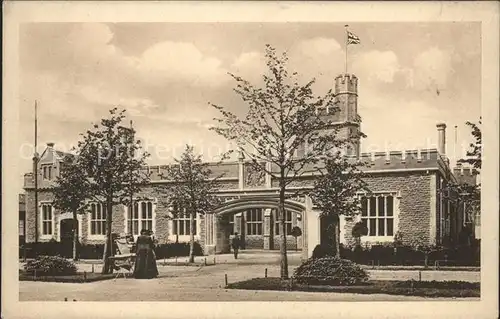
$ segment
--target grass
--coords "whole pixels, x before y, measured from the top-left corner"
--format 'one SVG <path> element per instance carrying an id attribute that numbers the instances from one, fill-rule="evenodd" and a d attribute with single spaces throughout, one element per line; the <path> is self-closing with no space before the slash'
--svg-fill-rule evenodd
<path id="1" fill-rule="evenodd" d="M 353 286 L 326 286 L 298 284 L 289 280 L 285 280 L 275 277 L 270 277 L 266 278 L 256 278 L 244 281 L 228 284 L 227 289 L 262 290 L 297 291 L 318 292 L 354 293 L 363 294 L 379 294 L 400 295 L 430 297 L 455 297 L 459 298 L 468 297 L 480 297 L 480 283 L 474 283 L 458 281 L 384 281 L 380 280 L 369 281 L 359 285 Z"/>
<path id="2" fill-rule="evenodd" d="M 392 270 L 396 271 L 400 270 L 409 271 L 414 271 L 418 270 L 423 271 L 469 271 L 471 272 L 480 271 L 481 267 L 471 266 L 444 266 L 434 267 L 434 265 L 425 268 L 425 266 L 397 266 L 399 265 L 393 266 L 387 265 L 383 266 L 371 265 L 360 265 L 363 269 L 370 270 Z"/>
<path id="3" fill-rule="evenodd" d="M 108 274 L 94 273 L 78 272 L 74 274 L 70 275 L 37 275 L 36 277 L 21 270 L 19 272 L 19 281 L 34 281 L 53 282 L 76 283 L 85 283 L 106 280 L 112 279 L 116 277 L 116 274 Z"/>

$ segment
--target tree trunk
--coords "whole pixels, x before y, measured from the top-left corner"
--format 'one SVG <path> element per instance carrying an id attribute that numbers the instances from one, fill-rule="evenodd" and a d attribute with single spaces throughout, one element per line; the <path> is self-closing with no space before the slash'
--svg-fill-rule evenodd
<path id="1" fill-rule="evenodd" d="M 78 229 L 78 223 L 77 212 L 75 211 L 73 211 L 73 228 L 74 226 L 73 233 L 73 260 L 76 261 L 79 259 L 78 246 L 79 246 L 78 243 L 79 234 Z"/>
<path id="2" fill-rule="evenodd" d="M 196 213 L 195 212 L 191 212 L 190 215 L 190 246 L 189 259 L 189 263 L 194 263 L 194 232 L 195 228 L 194 217 Z"/>
<path id="3" fill-rule="evenodd" d="M 339 258 L 340 258 L 340 225 L 339 218 L 340 217 L 336 216 L 334 218 L 334 238 L 335 244 L 334 242 L 335 248 L 335 256 Z"/>
<path id="4" fill-rule="evenodd" d="M 112 245 L 113 247 L 112 238 L 112 211 L 113 207 L 112 198 L 110 195 L 106 202 L 107 211 L 106 218 L 106 239 L 105 250 L 103 256 L 103 263 L 102 274 L 108 274 L 113 272 L 113 271 L 109 257 L 112 256 Z"/>
<path id="5" fill-rule="evenodd" d="M 288 279 L 288 263 L 287 258 L 286 235 L 286 226 L 285 219 L 286 215 L 285 208 L 285 188 L 283 185 L 280 190 L 279 206 L 280 226 L 281 230 L 280 239 L 280 275 L 281 279 Z"/>

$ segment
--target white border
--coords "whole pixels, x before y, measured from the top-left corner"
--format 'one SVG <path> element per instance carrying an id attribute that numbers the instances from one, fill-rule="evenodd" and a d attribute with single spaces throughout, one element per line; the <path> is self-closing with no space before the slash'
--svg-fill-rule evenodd
<path id="1" fill-rule="evenodd" d="M 118 21 L 133 22 L 170 21 L 174 22 L 231 21 L 257 21 L 266 22 L 305 21 L 344 22 L 369 21 L 374 22 L 415 21 L 482 21 L 482 109 L 484 124 L 484 156 L 482 174 L 488 177 L 483 179 L 482 210 L 490 212 L 498 212 L 498 133 L 499 41 L 498 2 L 344 2 L 338 3 L 276 2 L 183 2 L 56 2 L 17 2 L 4 3 L 4 68 L 4 104 L 13 107 L 3 108 L 3 132 L 12 132 L 18 125 L 18 115 L 16 106 L 19 101 L 17 38 L 19 23 L 23 21 Z M 415 317 L 426 318 L 495 318 L 498 298 L 498 214 L 482 214 L 482 299 L 477 302 L 452 301 L 440 302 L 433 301 L 391 303 L 389 307 L 385 303 L 363 302 L 362 307 L 356 302 L 336 303 L 334 308 L 330 303 L 287 302 L 277 303 L 259 301 L 258 306 L 262 311 L 255 312 L 255 303 L 189 303 L 187 312 L 185 302 L 153 303 L 135 303 L 131 302 L 116 304 L 79 302 L 75 303 L 53 302 L 48 307 L 46 302 L 18 302 L 18 294 L 5 294 L 2 306 L 6 318 L 62 317 L 85 318 L 96 316 L 104 318 L 135 318 L 139 317 L 156 318 L 197 318 L 206 316 L 248 318 L 252 317 L 269 318 L 285 317 L 290 318 L 332 318 L 352 318 L 381 315 L 385 318 Z M 17 211 L 17 190 L 5 187 L 10 179 L 19 178 L 17 155 L 18 143 L 17 134 L 3 134 L 3 146 L 6 151 L 2 152 L 3 211 Z M 2 269 L 4 273 L 3 289 L 8 292 L 18 289 L 16 260 L 10 256 L 10 249 L 4 249 Z M 3 214 L 6 232 L 2 234 L 2 247 L 16 247 L 18 240 L 15 214 Z"/>

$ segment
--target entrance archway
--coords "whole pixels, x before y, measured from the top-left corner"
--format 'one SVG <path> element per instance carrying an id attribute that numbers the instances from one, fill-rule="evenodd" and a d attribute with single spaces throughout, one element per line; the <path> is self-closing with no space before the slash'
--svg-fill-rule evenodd
<path id="1" fill-rule="evenodd" d="M 248 246 L 256 249 L 262 244 L 262 249 L 268 250 L 277 249 L 278 242 L 275 243 L 275 223 L 271 211 L 278 209 L 279 199 L 275 196 L 250 196 L 226 202 L 215 210 L 212 214 L 208 214 L 205 219 L 205 250 L 207 254 L 215 253 L 217 254 L 230 252 L 230 245 L 232 229 L 240 234 L 244 240 L 245 238 Z M 305 204 L 290 200 L 285 201 L 285 211 L 291 212 L 296 224 L 299 220 L 302 227 L 303 235 L 300 241 L 302 249 L 305 236 Z M 242 212 L 251 212 L 255 210 L 261 210 L 262 220 L 250 221 L 246 220 L 251 224 L 255 221 L 255 226 L 245 226 L 245 219 L 252 218 L 252 213 L 243 216 Z M 289 241 L 290 245 L 295 245 L 295 239 Z M 258 227 L 258 235 L 255 235 L 255 229 L 252 227 Z M 231 216 L 235 216 L 233 223 Z M 250 231 L 253 234 L 246 234 Z"/>

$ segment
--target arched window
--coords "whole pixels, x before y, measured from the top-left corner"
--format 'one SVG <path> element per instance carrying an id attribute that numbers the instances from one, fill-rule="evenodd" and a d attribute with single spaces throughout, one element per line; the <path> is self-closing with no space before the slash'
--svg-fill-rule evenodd
<path id="1" fill-rule="evenodd" d="M 148 200 L 143 200 L 139 201 L 134 201 L 133 205 L 133 209 L 128 211 L 127 218 L 127 232 L 133 235 L 138 235 L 142 229 L 149 230 L 155 232 L 155 229 L 153 229 L 153 205 L 152 201 Z"/>

